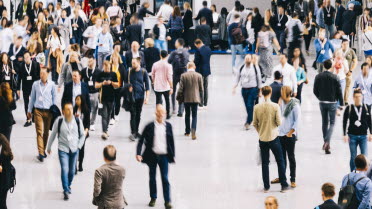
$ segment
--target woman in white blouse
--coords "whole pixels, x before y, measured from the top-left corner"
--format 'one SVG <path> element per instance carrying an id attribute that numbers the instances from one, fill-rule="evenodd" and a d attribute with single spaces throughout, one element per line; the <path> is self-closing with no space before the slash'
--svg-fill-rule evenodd
<path id="1" fill-rule="evenodd" d="M 219 16 L 219 13 L 217 11 L 216 6 L 217 5 L 213 4 L 212 3 L 211 8 L 213 20 L 213 29 L 218 29 L 218 24 L 217 24 Z"/>
<path id="2" fill-rule="evenodd" d="M 52 73 L 52 80 L 57 84 L 58 79 L 58 75 L 61 71 L 61 69 L 63 62 L 63 51 L 65 50 L 66 46 L 59 31 L 58 27 L 54 27 L 51 31 L 51 35 L 48 40 L 47 47 L 50 51 L 49 56 L 49 65 L 48 67 Z"/>
<path id="3" fill-rule="evenodd" d="M 70 38 L 72 38 L 72 31 L 71 22 L 69 18 L 67 17 L 67 13 L 65 9 L 63 9 L 61 13 L 61 15 L 58 19 L 56 24 L 59 29 L 59 31 L 61 35 L 62 40 L 64 41 L 65 46 L 68 46 L 70 42 Z"/>

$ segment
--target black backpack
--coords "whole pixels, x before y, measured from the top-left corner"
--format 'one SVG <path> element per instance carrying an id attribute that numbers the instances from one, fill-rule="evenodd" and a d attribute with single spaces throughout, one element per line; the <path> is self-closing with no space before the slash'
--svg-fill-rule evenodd
<path id="1" fill-rule="evenodd" d="M 78 131 L 79 137 L 81 136 L 80 123 L 80 122 L 79 118 L 75 117 L 76 122 L 78 127 Z M 58 129 L 57 134 L 58 132 L 58 138 L 60 134 L 60 130 L 63 120 L 63 118 L 60 118 L 58 122 Z"/>
<path id="2" fill-rule="evenodd" d="M 13 194 L 16 183 L 16 170 L 15 168 L 11 163 L 9 168 L 10 168 L 8 179 L 7 177 L 8 180 L 7 185 L 8 183 L 8 188 L 11 194 L 12 192 Z"/>
<path id="3" fill-rule="evenodd" d="M 298 24 L 295 24 L 293 27 L 293 39 L 294 41 L 301 40 L 301 35 L 302 33 L 300 29 Z"/>
<path id="4" fill-rule="evenodd" d="M 358 207 L 360 203 L 357 198 L 356 195 L 356 191 L 355 187 L 357 183 L 367 177 L 362 177 L 357 180 L 354 184 L 350 184 L 349 174 L 348 177 L 347 185 L 340 189 L 338 201 L 338 205 L 343 209 L 358 209 Z"/>
<path id="5" fill-rule="evenodd" d="M 182 73 L 186 72 L 186 68 L 188 60 L 187 61 L 183 53 L 184 52 L 176 52 L 175 54 L 173 63 L 172 63 L 174 74 L 176 78 L 180 77 Z"/>

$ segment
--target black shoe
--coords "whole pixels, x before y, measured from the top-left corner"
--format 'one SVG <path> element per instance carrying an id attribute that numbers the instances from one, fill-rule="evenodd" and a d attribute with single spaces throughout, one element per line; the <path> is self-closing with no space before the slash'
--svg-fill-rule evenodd
<path id="1" fill-rule="evenodd" d="M 26 121 L 26 124 L 25 122 L 24 127 L 28 127 L 32 125 L 32 122 L 30 121 Z"/>
<path id="2" fill-rule="evenodd" d="M 63 195 L 64 193 L 64 199 L 65 201 L 69 200 L 69 196 L 68 192 L 64 192 Z"/>
<path id="3" fill-rule="evenodd" d="M 83 167 L 82 164 L 79 164 L 79 168 L 78 171 L 81 172 L 83 171 Z"/>
<path id="4" fill-rule="evenodd" d="M 45 151 L 43 157 L 43 158 L 47 158 L 47 155 Z"/>
<path id="5" fill-rule="evenodd" d="M 282 187 L 280 192 L 283 193 L 287 192 L 289 189 L 289 187 L 287 185 L 286 187 Z"/>
<path id="6" fill-rule="evenodd" d="M 165 202 L 165 204 L 164 204 L 166 209 L 171 209 L 172 207 L 171 203 L 169 202 Z"/>
<path id="7" fill-rule="evenodd" d="M 154 207 L 156 202 L 156 199 L 155 198 L 151 198 L 151 199 L 148 205 L 150 207 Z"/>
<path id="8" fill-rule="evenodd" d="M 325 154 L 331 154 L 330 150 L 328 149 L 326 149 L 325 152 Z"/>
<path id="9" fill-rule="evenodd" d="M 179 117 L 183 117 L 183 114 L 180 113 L 176 115 Z"/>
<path id="10" fill-rule="evenodd" d="M 44 161 L 44 157 L 43 156 L 39 154 L 36 158 L 38 161 L 42 163 Z"/>
<path id="11" fill-rule="evenodd" d="M 168 115 L 166 118 L 166 120 L 169 120 L 171 117 L 171 115 Z"/>

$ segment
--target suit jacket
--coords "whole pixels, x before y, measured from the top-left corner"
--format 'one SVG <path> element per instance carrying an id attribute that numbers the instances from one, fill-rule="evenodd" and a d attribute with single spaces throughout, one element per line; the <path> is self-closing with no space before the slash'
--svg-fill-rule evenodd
<path id="1" fill-rule="evenodd" d="M 203 8 L 201 9 L 200 9 L 196 18 L 194 19 L 198 20 L 202 18 L 200 17 L 205 17 L 206 19 L 207 24 L 212 28 L 213 26 L 213 18 L 212 11 L 208 8 Z"/>
<path id="2" fill-rule="evenodd" d="M 24 48 L 21 44 L 21 49 L 20 47 L 18 54 L 17 51 L 13 51 L 15 50 L 14 48 L 14 44 L 11 44 L 9 49 L 8 56 L 10 57 L 15 56 L 15 60 L 11 61 L 13 62 L 14 70 L 18 73 L 20 69 L 20 64 L 22 63 L 24 52 L 26 51 L 25 46 Z M 20 59 L 21 61 L 18 60 Z"/>
<path id="3" fill-rule="evenodd" d="M 348 10 L 343 13 L 342 24 L 342 30 L 346 35 L 350 35 L 353 31 L 354 35 L 356 32 L 356 15 L 354 11 Z"/>
<path id="4" fill-rule="evenodd" d="M 76 24 L 78 25 L 78 29 L 77 27 L 76 30 L 72 26 L 72 24 L 75 24 L 75 15 L 72 19 L 71 17 L 70 23 L 71 21 L 72 32 L 73 36 L 75 36 L 81 38 L 83 34 L 84 30 L 84 23 L 81 17 L 78 17 Z"/>
<path id="5" fill-rule="evenodd" d="M 303 4 L 301 4 L 298 2 L 295 3 L 295 5 L 294 10 L 301 16 L 299 17 L 304 17 L 308 16 L 309 10 L 309 3 L 307 1 L 303 0 Z M 304 12 L 301 12 L 302 11 Z"/>
<path id="6" fill-rule="evenodd" d="M 61 102 L 61 103 L 63 107 L 63 104 L 67 102 L 71 102 L 72 104 L 73 90 L 73 82 L 70 82 L 66 84 L 64 90 Z M 91 109 L 89 95 L 89 89 L 87 84 L 83 82 L 81 82 L 81 94 L 83 98 L 84 98 L 89 110 Z"/>
<path id="7" fill-rule="evenodd" d="M 118 165 L 114 162 L 110 162 L 103 165 L 95 171 L 94 184 L 93 204 L 99 207 L 97 209 L 120 209 L 124 208 L 127 204 L 124 196 L 122 190 L 123 183 L 125 176 L 125 170 L 122 166 Z"/>
<path id="8" fill-rule="evenodd" d="M 132 67 L 132 61 L 133 55 L 131 50 L 127 50 L 129 51 L 126 51 L 125 56 L 127 67 L 130 68 Z M 141 58 L 141 68 L 146 68 L 145 57 L 143 52 L 141 51 L 139 51 L 139 55 Z"/>
<path id="9" fill-rule="evenodd" d="M 193 27 L 192 11 L 190 10 L 186 10 L 186 11 L 183 17 L 184 30 L 188 30 L 189 28 Z"/>
<path id="10" fill-rule="evenodd" d="M 209 25 L 197 25 L 195 29 L 195 34 L 196 38 L 201 39 L 204 44 L 208 46 L 212 45 L 211 44 L 211 39 L 212 35 L 211 33 L 211 29 Z"/>
<path id="11" fill-rule="evenodd" d="M 201 74 L 194 71 L 189 71 L 187 72 L 182 74 L 181 77 L 177 94 L 177 100 L 183 103 L 200 103 L 200 95 L 204 93 L 203 80 Z"/>
<path id="12" fill-rule="evenodd" d="M 22 91 L 25 92 L 31 93 L 32 86 L 34 81 L 36 81 L 40 79 L 40 67 L 39 63 L 35 62 L 36 61 L 31 61 L 31 66 L 30 75 L 28 73 L 26 69 L 26 65 L 25 62 L 22 62 L 18 74 L 18 78 L 17 82 L 18 82 L 17 86 L 17 90 L 20 90 L 21 84 L 22 82 Z M 27 77 L 30 76 L 32 77 L 32 80 L 27 80 Z"/>
<path id="13" fill-rule="evenodd" d="M 10 104 L 7 104 L 6 100 L 5 98 L 1 96 L 0 99 L 0 112 L 1 118 L 0 123 L 0 127 L 6 127 L 11 126 L 15 124 L 15 121 L 13 116 L 12 111 L 16 109 L 16 103 L 14 99 Z"/>
<path id="14" fill-rule="evenodd" d="M 146 68 L 147 72 L 150 73 L 152 69 L 153 64 L 158 61 L 160 60 L 160 54 L 159 49 L 158 49 L 154 47 L 149 47 L 144 50 L 144 56 Z"/>
<path id="15" fill-rule="evenodd" d="M 23 13 L 23 8 L 24 0 L 22 0 L 19 4 L 17 9 L 15 18 L 18 20 L 22 18 L 24 16 Z M 32 4 L 30 0 L 29 0 L 27 6 L 26 13 L 30 18 L 33 23 L 33 17 L 32 19 L 33 15 Z"/>
<path id="16" fill-rule="evenodd" d="M 152 122 L 145 126 L 145 127 L 142 134 L 137 146 L 137 155 L 141 155 L 143 158 L 142 162 L 148 164 L 156 163 L 157 161 L 157 156 L 153 151 L 153 144 L 155 132 L 155 126 L 154 122 Z M 167 155 L 169 163 L 174 163 L 175 151 L 173 132 L 172 126 L 170 123 L 166 122 L 166 131 L 167 151 Z M 143 153 L 142 152 L 142 148 L 143 144 L 145 145 L 145 149 Z"/>
<path id="17" fill-rule="evenodd" d="M 110 29 L 111 34 L 113 38 L 113 42 L 116 43 L 114 42 L 120 41 L 120 42 L 124 40 L 124 29 L 123 25 L 120 25 L 120 29 L 119 30 L 121 31 L 118 31 L 117 27 L 112 26 Z M 122 33 L 121 34 L 118 32 L 122 31 Z"/>
<path id="18" fill-rule="evenodd" d="M 323 204 L 319 205 L 319 209 L 341 209 L 341 207 L 336 204 L 331 198 L 330 200 L 326 200 Z"/>
<path id="19" fill-rule="evenodd" d="M 281 96 L 281 89 L 283 85 L 281 85 L 283 84 L 275 81 L 269 86 L 273 89 L 272 90 L 271 101 L 275 103 L 279 103 L 278 102 Z"/>
<path id="20" fill-rule="evenodd" d="M 130 45 L 131 45 L 133 41 L 137 41 L 141 46 L 142 40 L 142 32 L 141 25 L 137 24 L 133 24 L 126 27 L 126 30 L 125 35 L 128 40 Z"/>
<path id="21" fill-rule="evenodd" d="M 194 61 L 196 66 L 196 72 L 198 72 L 205 77 L 211 74 L 210 63 L 210 58 L 212 54 L 212 52 L 210 48 L 207 46 L 205 45 L 195 51 L 195 57 Z"/>
<path id="22" fill-rule="evenodd" d="M 339 29 L 343 28 L 342 27 L 342 24 L 343 14 L 345 11 L 345 9 L 343 5 L 341 5 L 337 8 L 336 6 L 336 11 L 335 26 Z"/>

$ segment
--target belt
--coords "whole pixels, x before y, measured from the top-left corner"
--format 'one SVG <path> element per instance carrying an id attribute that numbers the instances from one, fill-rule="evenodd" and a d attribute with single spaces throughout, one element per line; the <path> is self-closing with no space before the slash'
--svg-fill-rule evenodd
<path id="1" fill-rule="evenodd" d="M 50 109 L 47 109 L 35 108 L 36 110 L 45 112 L 46 111 L 50 111 Z"/>
<path id="2" fill-rule="evenodd" d="M 251 89 L 255 89 L 259 87 L 252 87 L 250 88 L 241 88 L 244 89 L 248 90 Z"/>

